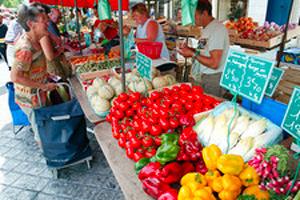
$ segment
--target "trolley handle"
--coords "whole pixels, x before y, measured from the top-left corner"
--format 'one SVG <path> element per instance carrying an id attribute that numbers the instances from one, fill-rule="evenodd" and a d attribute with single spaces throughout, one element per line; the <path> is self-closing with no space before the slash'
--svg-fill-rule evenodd
<path id="1" fill-rule="evenodd" d="M 56 83 L 57 85 L 62 86 L 67 86 L 70 96 L 70 99 L 73 99 L 74 97 L 74 95 L 71 88 L 70 84 L 66 83 L 62 82 L 64 83 Z M 39 105 L 42 106 L 42 104 L 40 94 L 40 90 L 42 89 L 38 88 L 37 90 L 37 94 L 36 94 L 38 99 Z M 50 91 L 45 91 L 48 92 Z"/>

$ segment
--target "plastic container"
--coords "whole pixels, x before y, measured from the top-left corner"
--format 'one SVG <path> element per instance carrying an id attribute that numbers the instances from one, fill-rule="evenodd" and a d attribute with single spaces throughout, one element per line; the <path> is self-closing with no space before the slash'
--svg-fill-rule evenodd
<path id="1" fill-rule="evenodd" d="M 137 47 L 139 52 L 147 56 L 152 59 L 156 59 L 160 58 L 160 56 L 162 49 L 163 44 L 160 42 L 139 42 L 141 43 L 137 43 Z"/>
<path id="2" fill-rule="evenodd" d="M 266 118 L 273 122 L 275 124 L 279 126 L 281 126 L 282 121 L 284 117 L 287 107 L 287 105 L 267 97 L 264 97 L 262 102 L 261 104 L 257 104 L 245 98 L 243 98 L 242 102 L 242 106 L 248 110 L 249 110 Z"/>

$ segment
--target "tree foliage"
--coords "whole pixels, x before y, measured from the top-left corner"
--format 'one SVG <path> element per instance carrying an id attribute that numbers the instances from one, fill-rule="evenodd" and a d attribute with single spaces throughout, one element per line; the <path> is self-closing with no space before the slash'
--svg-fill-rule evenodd
<path id="1" fill-rule="evenodd" d="M 0 5 L 1 5 L 8 8 L 15 8 L 23 2 L 23 0 L 0 0 Z"/>

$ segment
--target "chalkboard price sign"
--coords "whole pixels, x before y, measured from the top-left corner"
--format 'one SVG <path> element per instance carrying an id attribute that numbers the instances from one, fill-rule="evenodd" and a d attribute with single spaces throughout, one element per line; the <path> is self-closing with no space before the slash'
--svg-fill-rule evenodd
<path id="1" fill-rule="evenodd" d="M 272 97 L 282 77 L 284 73 L 284 70 L 280 68 L 274 67 L 270 78 L 269 81 L 266 91 L 266 95 Z"/>
<path id="2" fill-rule="evenodd" d="M 152 59 L 148 57 L 141 53 L 137 52 L 136 55 L 136 63 L 137 69 L 141 77 L 148 79 L 150 81 L 152 81 Z"/>
<path id="3" fill-rule="evenodd" d="M 220 85 L 223 87 L 259 104 L 260 104 L 262 100 L 265 93 L 274 64 L 273 62 L 265 59 L 250 55 L 237 51 L 231 49 L 228 54 L 226 64 L 221 78 Z"/>
<path id="4" fill-rule="evenodd" d="M 291 98 L 286 112 L 281 127 L 296 139 L 299 141 L 300 141 L 300 88 L 295 88 L 294 90 Z"/>

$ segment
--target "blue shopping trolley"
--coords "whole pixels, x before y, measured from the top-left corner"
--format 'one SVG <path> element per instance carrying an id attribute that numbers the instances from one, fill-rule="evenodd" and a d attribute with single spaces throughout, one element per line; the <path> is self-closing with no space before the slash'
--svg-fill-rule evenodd
<path id="1" fill-rule="evenodd" d="M 86 162 L 90 169 L 90 162 L 92 159 L 92 154 L 87 135 L 85 118 L 82 110 L 76 98 L 73 97 L 70 86 L 64 83 L 58 83 L 68 86 L 71 100 L 60 104 L 34 109 L 35 117 L 38 131 L 41 141 L 43 153 L 48 167 L 56 178 L 58 177 L 58 169 L 64 168 L 81 163 Z M 39 95 L 38 96 L 39 102 L 41 103 Z"/>

